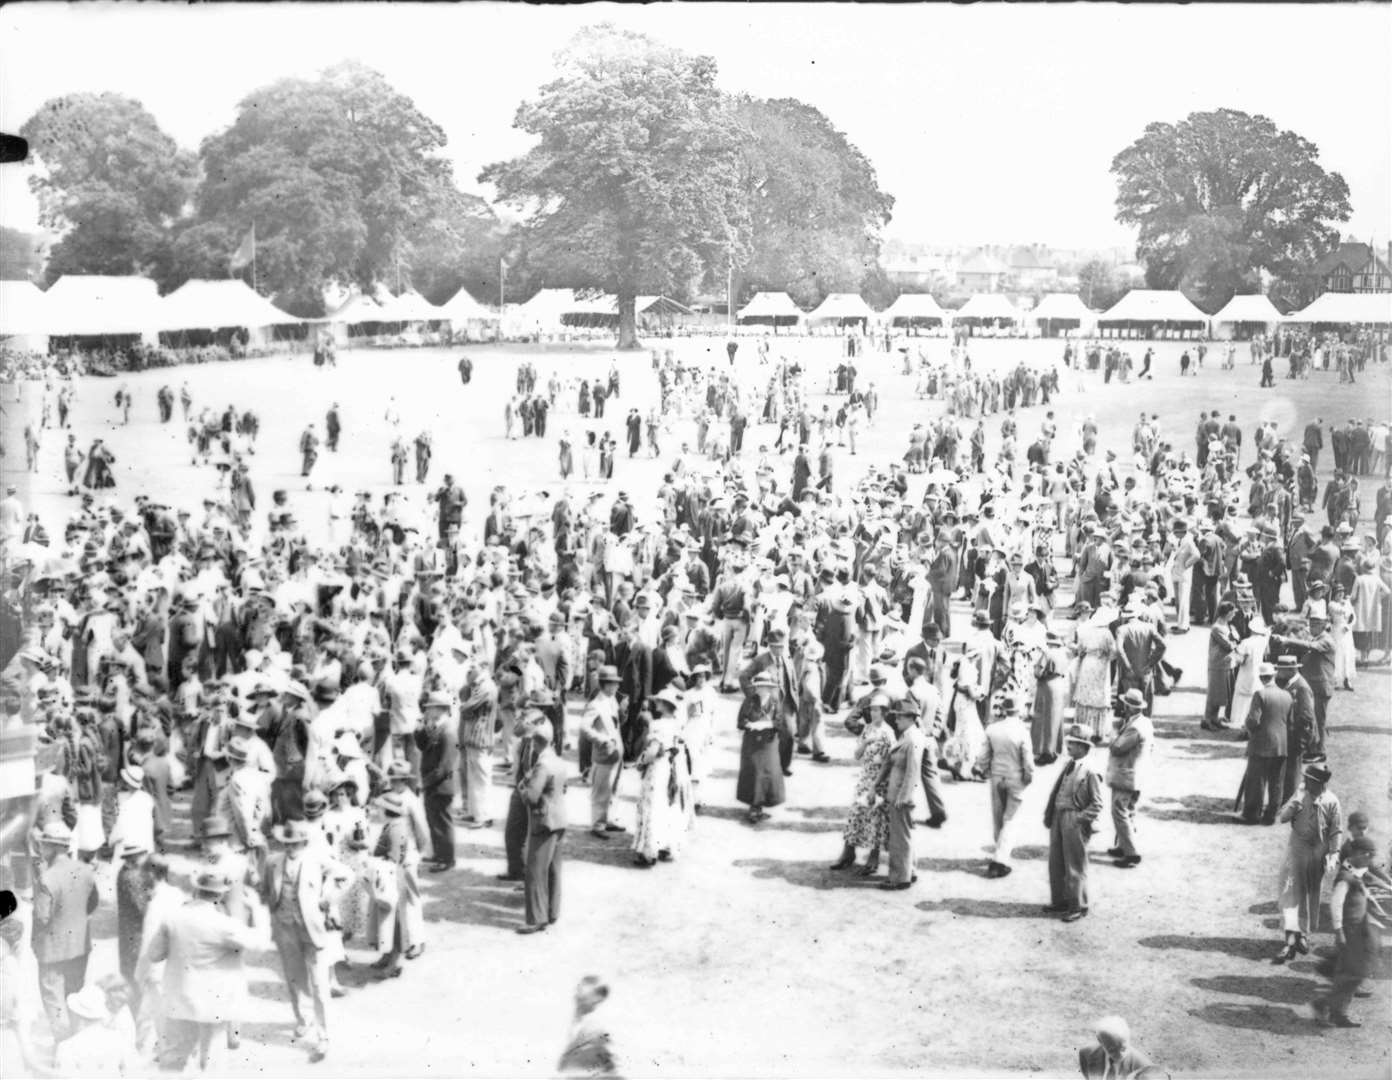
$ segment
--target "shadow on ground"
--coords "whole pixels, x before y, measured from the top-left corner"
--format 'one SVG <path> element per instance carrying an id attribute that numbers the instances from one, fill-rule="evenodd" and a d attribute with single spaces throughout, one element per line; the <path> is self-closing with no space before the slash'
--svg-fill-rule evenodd
<path id="1" fill-rule="evenodd" d="M 1200 1009 L 1188 1011 L 1190 1015 L 1206 1023 L 1232 1028 L 1263 1031 L 1283 1035 L 1314 1035 L 1319 1033 L 1319 1029 L 1312 1018 L 1303 1016 L 1291 1007 L 1267 1005 L 1253 1005 L 1237 1003 L 1214 1003 Z"/>
<path id="2" fill-rule="evenodd" d="M 1297 1006 L 1308 1004 L 1318 987 L 1315 981 L 1288 975 L 1252 976 L 1233 975 L 1191 979 L 1190 984 L 1202 990 L 1217 994 L 1258 998 L 1270 1003 Z"/>
<path id="3" fill-rule="evenodd" d="M 831 871 L 827 862 L 792 861 L 763 858 L 735 860 L 732 866 L 751 871 L 751 876 L 762 880 L 777 879 L 786 881 L 792 884 L 819 890 L 850 889 L 875 889 L 884 877 L 862 877 L 854 871 Z"/>
<path id="4" fill-rule="evenodd" d="M 1233 825 L 1237 819 L 1232 809 L 1232 799 L 1206 795 L 1188 795 L 1176 800 L 1157 798 L 1151 803 L 1142 803 L 1138 812 L 1148 817 L 1163 821 L 1176 821 L 1194 824 L 1216 825 L 1221 824 Z"/>
<path id="5" fill-rule="evenodd" d="M 1050 920 L 1057 921 L 1058 916 L 1043 912 L 1043 905 L 1038 902 L 1021 902 L 1003 901 L 974 898 L 947 898 L 940 900 L 919 902 L 915 908 L 926 913 L 947 912 L 957 916 L 990 919 L 1005 919 L 1012 918 Z"/>
<path id="6" fill-rule="evenodd" d="M 1279 947 L 1266 938 L 1207 937 L 1178 935 L 1158 935 L 1139 939 L 1138 944 L 1146 948 L 1165 950 L 1177 950 L 1218 953 L 1246 960 L 1269 960 Z"/>

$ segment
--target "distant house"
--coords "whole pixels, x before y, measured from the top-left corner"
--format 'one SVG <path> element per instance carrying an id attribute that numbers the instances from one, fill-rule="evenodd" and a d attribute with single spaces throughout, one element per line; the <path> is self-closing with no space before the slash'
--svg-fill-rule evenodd
<path id="1" fill-rule="evenodd" d="M 917 290 L 921 291 L 940 283 L 944 277 L 945 263 L 941 256 L 929 254 L 902 254 L 882 259 L 882 265 L 888 279 L 902 289 Z"/>
<path id="2" fill-rule="evenodd" d="M 1316 293 L 1332 292 L 1339 293 L 1377 293 L 1392 292 L 1392 271 L 1388 268 L 1392 257 L 1392 249 L 1385 260 L 1368 244 L 1346 240 L 1315 264 L 1312 274 L 1317 283 Z"/>
<path id="3" fill-rule="evenodd" d="M 955 273 L 957 284 L 966 291 L 975 293 L 999 291 L 1008 273 L 1008 269 L 1004 263 L 984 251 L 978 250 L 967 256 L 958 266 Z"/>
<path id="4" fill-rule="evenodd" d="M 1030 289 L 1054 283 L 1058 277 L 1057 265 L 1051 255 L 1041 247 L 1022 246 L 1012 248 L 1006 259 L 1010 277 L 1014 286 L 1020 289 Z"/>

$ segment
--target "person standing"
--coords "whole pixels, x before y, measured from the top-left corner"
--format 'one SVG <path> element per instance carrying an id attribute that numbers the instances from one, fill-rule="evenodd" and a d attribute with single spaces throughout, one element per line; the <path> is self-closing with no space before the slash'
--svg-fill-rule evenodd
<path id="1" fill-rule="evenodd" d="M 318 455 L 319 439 L 314 424 L 310 423 L 302 434 L 299 443 L 299 448 L 302 460 L 302 478 L 308 478 L 317 460 Z"/>
<path id="2" fill-rule="evenodd" d="M 351 883 L 352 873 L 328 852 L 327 847 L 308 850 L 311 828 L 303 821 L 290 821 L 275 829 L 275 839 L 284 849 L 269 856 L 262 882 L 262 899 L 271 915 L 271 935 L 278 952 L 297 1025 L 297 1035 L 306 1038 L 312 1064 L 325 1059 L 329 1040 L 328 1003 L 330 996 L 330 950 L 339 931 L 328 924 L 340 893 Z"/>
<path id="3" fill-rule="evenodd" d="M 471 667 L 465 686 L 461 712 L 459 744 L 463 815 L 464 824 L 470 829 L 492 826 L 490 791 L 498 709 L 498 688 L 486 664 L 476 664 Z"/>
<path id="4" fill-rule="evenodd" d="M 1085 916 L 1089 911 L 1087 846 L 1092 836 L 1103 807 L 1102 778 L 1087 760 L 1093 742 L 1085 726 L 1074 724 L 1065 732 L 1065 744 L 1070 760 L 1061 773 L 1046 804 L 1044 823 L 1050 830 L 1049 863 L 1051 903 L 1043 909 L 1047 914 L 1060 914 L 1064 922 L 1073 922 Z"/>
<path id="5" fill-rule="evenodd" d="M 161 1068 L 173 1071 L 182 1070 L 196 1049 L 200 1068 L 207 1072 L 217 1036 L 241 1018 L 248 990 L 242 955 L 260 944 L 261 933 L 221 909 L 230 884 L 221 872 L 207 867 L 194 876 L 192 899 L 155 924 L 142 949 L 136 972 L 137 985 L 147 983 L 152 965 L 165 962 L 160 998 L 162 1015 Z"/>
<path id="6" fill-rule="evenodd" d="M 1355 1028 L 1362 1025 L 1348 1017 L 1347 1009 L 1362 982 L 1372 976 L 1381 946 L 1381 934 L 1392 920 L 1371 894 L 1368 885 L 1369 871 L 1377 851 L 1371 837 L 1363 836 L 1350 842 L 1344 864 L 1340 869 L 1330 902 L 1330 907 L 1337 951 L 1330 992 L 1313 999 L 1312 1008 L 1318 1020 L 1336 1027 Z"/>
<path id="7" fill-rule="evenodd" d="M 1257 671 L 1262 684 L 1252 697 L 1245 723 L 1249 737 L 1246 751 L 1247 765 L 1242 784 L 1242 821 L 1246 824 L 1273 824 L 1282 802 L 1282 788 L 1288 745 L 1288 731 L 1293 703 L 1291 694 L 1274 683 L 1277 668 L 1268 662 L 1262 662 Z"/>
<path id="8" fill-rule="evenodd" d="M 1123 716 L 1117 725 L 1118 729 L 1109 746 L 1106 781 L 1111 790 L 1112 817 L 1116 835 L 1116 844 L 1107 852 L 1116 859 L 1116 867 L 1130 869 L 1143 861 L 1135 846 L 1136 809 L 1140 796 L 1144 762 L 1154 738 L 1153 722 L 1145 713 L 1145 701 L 1140 692 L 1133 689 L 1123 694 L 1120 700 Z"/>
<path id="9" fill-rule="evenodd" d="M 997 719 L 986 728 L 984 744 L 975 764 L 975 771 L 988 779 L 993 823 L 993 854 L 987 868 L 987 878 L 1002 878 L 1012 873 L 1011 857 L 1013 832 L 1012 823 L 1022 803 L 1024 790 L 1032 782 L 1034 770 L 1029 731 L 1020 717 L 1014 697 L 1002 694 Z"/>
<path id="10" fill-rule="evenodd" d="M 56 1043 L 65 1038 L 70 1030 L 67 997 L 83 988 L 92 944 L 91 917 L 97 909 L 99 900 L 95 876 L 91 867 L 69 854 L 74 837 L 69 827 L 60 821 L 51 821 L 43 827 L 38 839 L 43 865 L 35 881 L 32 920 L 32 946 L 38 968 L 40 998 Z"/>
<path id="11" fill-rule="evenodd" d="M 433 691 L 426 696 L 423 705 L 423 721 L 414 738 L 421 751 L 420 766 L 422 800 L 432 847 L 431 874 L 453 870 L 455 863 L 454 837 L 451 809 L 456 793 L 456 778 L 459 768 L 458 723 L 451 715 L 455 698 L 442 691 Z"/>
<path id="12" fill-rule="evenodd" d="M 416 480 L 418 484 L 424 484 L 427 478 L 433 452 L 432 435 L 427 431 L 421 431 L 414 440 L 414 447 L 416 471 Z"/>
<path id="13" fill-rule="evenodd" d="M 857 871 L 860 876 L 873 876 L 878 870 L 881 850 L 886 845 L 888 832 L 887 803 L 876 804 L 875 789 L 882 767 L 887 760 L 895 739 L 885 717 L 890 705 L 889 696 L 877 690 L 854 707 L 845 722 L 847 731 L 858 737 L 854 753 L 861 766 L 843 835 L 842 855 L 829 869 L 842 870 L 855 868 L 856 848 L 868 848 L 867 862 Z"/>
<path id="14" fill-rule="evenodd" d="M 1272 963 L 1279 964 L 1310 952 L 1308 937 L 1319 917 L 1321 889 L 1326 868 L 1334 869 L 1343 836 L 1343 817 L 1339 800 L 1327 787 L 1333 773 L 1325 764 L 1312 762 L 1303 770 L 1304 786 L 1280 809 L 1279 820 L 1292 826 L 1281 872 L 1281 890 L 1278 902 L 1282 916 L 1285 944 Z"/>
<path id="15" fill-rule="evenodd" d="M 559 920 L 561 891 L 561 849 L 567 825 L 565 802 L 566 780 L 566 765 L 553 749 L 550 724 L 543 720 L 529 734 L 533 755 L 531 768 L 518 786 L 527 808 L 528 827 L 524 871 L 525 925 L 517 928 L 517 934 L 531 934 L 543 931 Z"/>
<path id="16" fill-rule="evenodd" d="M 585 707 L 581 722 L 581 732 L 588 738 L 591 749 L 590 760 L 592 764 L 590 780 L 591 832 L 597 839 L 608 840 L 610 832 L 623 832 L 623 827 L 610 822 L 609 815 L 623 761 L 623 749 L 619 726 L 619 713 L 616 692 L 621 679 L 617 669 L 612 665 L 602 665 L 598 672 L 598 690 Z"/>
<path id="17" fill-rule="evenodd" d="M 918 726 L 920 708 L 912 699 L 904 699 L 891 706 L 890 721 L 898 737 L 881 769 L 875 788 L 884 791 L 888 809 L 888 880 L 880 885 L 881 890 L 895 891 L 908 889 L 917 881 L 913 843 L 915 811 L 925 805 L 922 777 L 922 758 L 928 747 L 927 737 Z"/>
<path id="18" fill-rule="evenodd" d="M 326 414 L 326 437 L 325 441 L 326 449 L 331 452 L 337 452 L 341 431 L 341 421 L 338 402 L 334 402 Z"/>
<path id="19" fill-rule="evenodd" d="M 765 808 L 782 804 L 786 799 L 783 773 L 779 763 L 778 729 L 781 723 L 780 709 L 777 703 L 778 679 L 771 670 L 755 674 L 750 681 L 751 692 L 740 705 L 736 726 L 742 733 L 740 760 L 736 797 L 749 808 L 746 818 L 750 824 L 756 824 L 768 816 Z"/>
<path id="20" fill-rule="evenodd" d="M 785 776 L 790 775 L 798 723 L 798 707 L 801 693 L 800 682 L 793 661 L 789 655 L 787 630 L 776 626 L 767 633 L 768 649 L 758 654 L 740 671 L 738 679 L 741 691 L 748 697 L 753 694 L 753 680 L 759 673 L 768 671 L 775 677 L 777 689 L 774 696 L 775 710 L 779 722 L 778 733 L 780 765 Z M 823 754 L 824 761 L 829 759 Z"/>

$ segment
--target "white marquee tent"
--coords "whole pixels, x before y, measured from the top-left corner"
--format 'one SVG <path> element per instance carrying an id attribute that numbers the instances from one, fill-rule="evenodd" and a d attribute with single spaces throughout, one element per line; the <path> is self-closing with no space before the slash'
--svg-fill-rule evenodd
<path id="1" fill-rule="evenodd" d="M 738 322 L 757 320 L 773 322 L 782 321 L 796 323 L 804 318 L 805 314 L 786 293 L 760 292 L 754 295 L 746 306 L 737 313 Z"/>
<path id="2" fill-rule="evenodd" d="M 440 317 L 448 319 L 457 324 L 471 321 L 486 322 L 497 322 L 500 316 L 479 302 L 464 288 L 460 288 L 447 302 L 440 307 Z"/>
<path id="3" fill-rule="evenodd" d="M 1003 320 L 1012 322 L 1020 318 L 1020 312 L 1005 295 L 998 293 L 979 293 L 971 296 L 961 309 L 954 313 L 954 320 L 961 321 L 975 319 L 986 321 Z"/>
<path id="4" fill-rule="evenodd" d="M 890 323 L 935 320 L 941 323 L 947 323 L 948 315 L 929 293 L 903 293 L 879 316 Z"/>
<path id="5" fill-rule="evenodd" d="M 1293 322 L 1319 324 L 1392 324 L 1392 293 L 1325 293 L 1302 310 L 1287 317 L 1287 321 Z"/>
<path id="6" fill-rule="evenodd" d="M 238 279 L 196 280 L 187 282 L 162 299 L 160 306 L 160 330 L 170 331 L 243 327 L 250 329 L 303 322 L 301 318 L 286 313 Z"/>
<path id="7" fill-rule="evenodd" d="M 388 295 L 378 298 L 382 308 L 379 321 L 394 323 L 432 322 L 441 320 L 445 318 L 440 309 L 432 305 L 414 290 L 409 290 L 396 297 Z"/>
<path id="8" fill-rule="evenodd" d="M 817 308 L 805 315 L 808 322 L 855 320 L 869 321 L 874 315 L 873 311 L 860 295 L 848 293 L 832 293 L 827 296 Z"/>
<path id="9" fill-rule="evenodd" d="M 1229 338 L 1234 336 L 1239 327 L 1261 326 L 1266 333 L 1286 320 L 1264 294 L 1233 295 L 1228 303 L 1212 317 L 1216 337 Z"/>
<path id="10" fill-rule="evenodd" d="M 1065 328 L 1078 329 L 1095 326 L 1098 318 L 1097 313 L 1088 308 L 1076 294 L 1068 293 L 1049 293 L 1042 297 L 1038 305 L 1028 313 L 1028 321 L 1038 324 L 1049 324 L 1051 328 L 1056 324 L 1075 324 Z"/>
<path id="11" fill-rule="evenodd" d="M 1154 290 L 1132 289 L 1106 312 L 1098 316 L 1099 325 L 1148 324 L 1205 325 L 1210 319 L 1178 290 Z"/>
<path id="12" fill-rule="evenodd" d="M 354 294 L 338 308 L 328 316 L 327 321 L 332 323 L 353 324 L 388 321 L 385 314 L 386 309 L 375 300 L 365 294 Z"/>
<path id="13" fill-rule="evenodd" d="M 162 321 L 161 303 L 155 281 L 137 276 L 63 275 L 45 294 L 44 307 L 50 336 L 140 336 L 153 344 Z"/>

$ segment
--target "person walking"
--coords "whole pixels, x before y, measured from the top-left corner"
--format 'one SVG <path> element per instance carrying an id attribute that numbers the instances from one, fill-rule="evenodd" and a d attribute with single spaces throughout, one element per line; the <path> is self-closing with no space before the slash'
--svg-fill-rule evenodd
<path id="1" fill-rule="evenodd" d="M 621 680 L 618 670 L 614 665 L 602 665 L 597 674 L 598 688 L 594 697 L 586 704 L 581 723 L 581 733 L 589 740 L 591 765 L 590 778 L 591 833 L 595 838 L 607 841 L 610 833 L 626 831 L 610 821 L 611 808 L 623 762 L 623 748 L 619 725 L 619 710 L 616 692 Z"/>
<path id="2" fill-rule="evenodd" d="M 56 1044 L 67 1036 L 71 1027 L 67 1009 L 67 996 L 83 989 L 92 945 L 91 920 L 100 902 L 93 868 L 69 854 L 74 838 L 69 826 L 56 820 L 47 823 L 37 839 L 43 864 L 34 884 L 32 949 L 38 965 L 39 993 Z"/>
<path id="3" fill-rule="evenodd" d="M 1331 897 L 1330 908 L 1337 950 L 1329 993 L 1314 998 L 1312 1005 L 1315 1016 L 1322 1023 L 1341 1028 L 1356 1028 L 1362 1025 L 1349 1017 L 1347 1010 L 1360 985 L 1372 976 L 1381 947 L 1381 935 L 1392 922 L 1392 918 L 1370 891 L 1370 871 L 1376 855 L 1376 846 L 1370 837 L 1364 836 L 1351 841 Z"/>
<path id="4" fill-rule="evenodd" d="M 1033 781 L 1034 765 L 1030 742 L 1030 733 L 1020 716 L 1014 696 L 1001 695 L 998 716 L 985 730 L 985 740 L 974 767 L 975 771 L 988 779 L 993 828 L 993 853 L 987 867 L 987 878 L 1002 878 L 1013 872 L 1011 856 L 1014 832 L 1012 824 L 1022 802 L 1024 790 Z"/>
<path id="5" fill-rule="evenodd" d="M 1276 667 L 1268 662 L 1262 662 L 1257 671 L 1262 684 L 1252 698 L 1245 724 L 1248 735 L 1246 754 L 1247 764 L 1241 787 L 1242 801 L 1242 821 L 1249 825 L 1274 823 L 1282 801 L 1282 788 L 1288 745 L 1288 732 L 1293 704 L 1291 694 L 1275 684 Z"/>
<path id="6" fill-rule="evenodd" d="M 1154 739 L 1152 719 L 1146 715 L 1144 696 L 1133 688 L 1120 697 L 1123 716 L 1117 723 L 1117 732 L 1110 742 L 1105 781 L 1111 790 L 1112 817 L 1116 835 L 1115 845 L 1107 853 L 1116 859 L 1115 866 L 1124 869 L 1132 868 L 1143 861 L 1134 844 L 1137 825 L 1136 808 L 1140 798 L 1144 764 Z"/>
<path id="7" fill-rule="evenodd" d="M 917 881 L 913 843 L 915 811 L 925 806 L 922 776 L 922 758 L 928 747 L 927 737 L 918 726 L 919 706 L 910 699 L 904 699 L 891 706 L 890 719 L 898 738 L 881 769 L 875 790 L 883 790 L 888 809 L 888 880 L 880 885 L 881 889 L 892 891 L 908 889 Z"/>
<path id="8" fill-rule="evenodd" d="M 1044 825 L 1050 829 L 1049 870 L 1051 901 L 1043 910 L 1049 914 L 1060 914 L 1064 922 L 1073 922 L 1087 915 L 1089 908 L 1087 847 L 1103 807 L 1102 778 L 1087 759 L 1092 746 L 1092 737 L 1085 726 L 1074 724 L 1065 732 L 1065 744 L 1070 760 L 1062 771 L 1046 803 Z"/>
<path id="9" fill-rule="evenodd" d="M 886 847 L 888 835 L 888 804 L 875 798 L 875 786 L 896 740 L 886 718 L 891 703 L 887 694 L 877 690 L 855 707 L 845 721 L 846 731 L 858 737 L 853 756 L 861 765 L 843 835 L 842 855 L 830 868 L 834 870 L 847 870 L 855 866 L 857 848 L 868 848 L 866 863 L 856 871 L 861 876 L 873 876 L 878 870 L 882 848 Z"/>
<path id="10" fill-rule="evenodd" d="M 1327 788 L 1333 774 L 1327 765 L 1313 761 L 1303 769 L 1304 785 L 1280 810 L 1279 820 L 1292 826 L 1281 870 L 1281 889 L 1278 902 L 1282 917 L 1285 944 L 1272 962 L 1278 965 L 1310 951 L 1308 937 L 1319 919 L 1321 889 L 1326 870 L 1334 867 L 1343 837 L 1343 817 L 1339 799 Z"/>
<path id="11" fill-rule="evenodd" d="M 767 817 L 766 807 L 781 805 L 786 799 L 783 773 L 779 763 L 778 731 L 782 723 L 781 710 L 776 700 L 778 680 L 772 671 L 764 670 L 753 676 L 750 682 L 751 693 L 741 703 L 737 719 L 737 727 L 742 733 L 739 769 L 736 798 L 748 807 L 747 822 L 755 825 Z"/>

